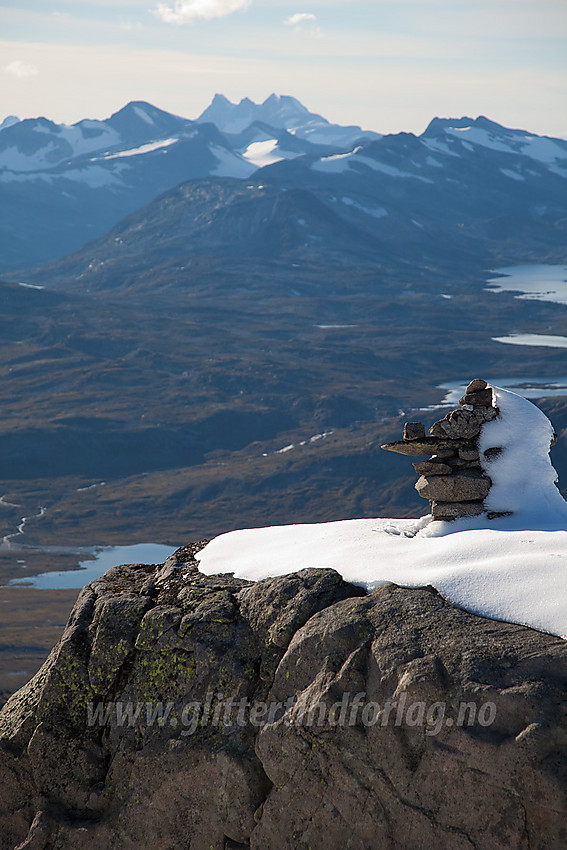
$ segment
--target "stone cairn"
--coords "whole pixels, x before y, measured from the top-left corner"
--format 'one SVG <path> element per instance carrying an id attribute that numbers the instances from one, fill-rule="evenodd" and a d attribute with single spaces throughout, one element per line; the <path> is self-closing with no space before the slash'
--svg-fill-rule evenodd
<path id="1" fill-rule="evenodd" d="M 402 440 L 382 445 L 382 449 L 412 456 L 430 456 L 428 460 L 415 462 L 414 469 L 420 476 L 415 486 L 420 496 L 430 501 L 430 509 L 434 520 L 448 520 L 479 515 L 484 511 L 484 500 L 487 496 L 492 482 L 481 466 L 478 441 L 483 424 L 496 418 L 499 414 L 498 408 L 493 406 L 492 390 L 484 380 L 476 378 L 467 386 L 465 395 L 459 400 L 460 407 L 453 410 L 431 427 L 427 437 L 423 423 L 405 423 Z M 497 455 L 502 449 L 494 448 L 484 453 L 489 461 L 489 452 Z M 501 513 L 489 513 L 488 518 L 494 518 Z"/>

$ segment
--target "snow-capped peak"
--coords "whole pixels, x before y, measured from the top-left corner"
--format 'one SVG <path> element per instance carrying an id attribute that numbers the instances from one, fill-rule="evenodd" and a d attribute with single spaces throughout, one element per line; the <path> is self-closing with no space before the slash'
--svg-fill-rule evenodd
<path id="1" fill-rule="evenodd" d="M 469 117 L 453 118 L 436 118 L 431 121 L 421 138 L 438 142 L 444 137 L 459 141 L 467 145 L 478 146 L 499 152 L 523 155 L 545 164 L 554 164 L 558 161 L 567 160 L 567 144 L 565 140 L 539 136 L 524 130 L 507 128 L 483 116 L 478 116 L 475 120 Z"/>
<path id="2" fill-rule="evenodd" d="M 19 173 L 34 172 L 55 167 L 62 163 L 88 154 L 105 153 L 111 149 L 120 147 L 134 148 L 149 144 L 161 139 L 169 139 L 193 126 L 193 122 L 166 112 L 146 102 L 131 102 L 106 120 L 96 120 L 84 119 L 72 125 L 57 124 L 44 118 L 38 118 L 15 121 L 4 128 L 0 140 L 0 167 Z"/>

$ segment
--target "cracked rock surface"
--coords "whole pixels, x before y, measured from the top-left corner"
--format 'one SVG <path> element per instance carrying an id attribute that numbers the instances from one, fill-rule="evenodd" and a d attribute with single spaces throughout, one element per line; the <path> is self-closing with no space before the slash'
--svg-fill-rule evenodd
<path id="1" fill-rule="evenodd" d="M 557 638 L 520 626 L 483 619 L 448 604 L 431 588 L 407 589 L 387 584 L 368 595 L 329 569 L 311 569 L 253 583 L 228 575 L 200 575 L 193 556 L 202 543 L 180 548 L 163 566 L 117 566 L 82 591 L 59 644 L 34 679 L 10 699 L 0 714 L 0 849 L 109 850 L 134 846 L 159 850 L 281 849 L 452 848 L 551 850 L 567 847 L 567 643 Z M 117 707 L 142 707 L 133 719 L 120 722 Z M 225 712 L 228 699 L 251 710 Z"/>

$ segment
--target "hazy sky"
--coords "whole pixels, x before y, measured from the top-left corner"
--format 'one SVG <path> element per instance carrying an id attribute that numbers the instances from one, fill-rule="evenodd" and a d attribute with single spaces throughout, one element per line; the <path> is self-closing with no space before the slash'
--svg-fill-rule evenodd
<path id="1" fill-rule="evenodd" d="M 381 132 L 422 131 L 433 116 L 485 115 L 505 125 L 553 135 L 567 136 L 567 0 L 308 0 L 84 0 L 13 0 L 0 6 L 0 120 L 7 114 L 29 117 L 42 115 L 67 124 L 86 117 L 105 118 L 131 100 L 142 100 L 192 119 L 201 113 L 217 91 L 236 101 L 246 96 L 259 102 L 272 93 L 294 95 L 312 110 L 337 123 L 355 123 Z"/>

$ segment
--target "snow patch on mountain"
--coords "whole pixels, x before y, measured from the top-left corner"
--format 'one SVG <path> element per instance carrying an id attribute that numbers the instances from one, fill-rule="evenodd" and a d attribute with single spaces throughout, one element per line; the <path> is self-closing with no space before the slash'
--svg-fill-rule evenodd
<path id="1" fill-rule="evenodd" d="M 52 168 L 65 160 L 70 160 L 79 156 L 117 145 L 121 140 L 119 134 L 99 122 L 80 123 L 72 126 L 51 124 L 38 119 L 18 123 L 7 128 L 2 133 L 0 140 L 0 168 L 26 173 Z M 95 124 L 96 133 L 91 132 Z"/>
<path id="2" fill-rule="evenodd" d="M 395 178 L 410 178 L 419 180 L 425 183 L 432 184 L 433 180 L 423 176 L 399 169 L 361 152 L 364 151 L 364 146 L 357 146 L 354 150 L 344 153 L 322 156 L 311 164 L 311 168 L 317 171 L 336 173 L 341 173 L 354 168 L 368 168 Z"/>
<path id="3" fill-rule="evenodd" d="M 13 115 L 7 115 L 0 124 L 0 132 L 4 129 L 20 122 L 20 120 L 17 116 Z"/>
<path id="4" fill-rule="evenodd" d="M 525 177 L 521 174 L 516 171 L 513 171 L 509 169 L 504 169 L 500 169 L 502 174 L 508 177 L 517 181 L 525 181 Z"/>
<path id="5" fill-rule="evenodd" d="M 382 207 L 368 207 L 347 196 L 343 196 L 341 199 L 342 204 L 353 207 L 370 216 L 377 218 L 388 216 L 388 211 Z"/>
<path id="6" fill-rule="evenodd" d="M 65 171 L 65 179 L 85 185 L 92 189 L 109 188 L 119 189 L 123 186 L 122 173 L 128 166 L 116 164 L 112 169 L 99 166 L 94 166 L 69 169 Z"/>
<path id="7" fill-rule="evenodd" d="M 155 123 L 153 118 L 148 113 L 146 110 L 137 105 L 136 104 L 133 108 L 137 116 L 150 125 L 154 125 Z"/>
<path id="8" fill-rule="evenodd" d="M 515 333 L 507 336 L 497 337 L 491 337 L 495 341 L 506 344 L 510 344 L 523 346 L 561 348 L 567 348 L 567 337 L 557 335 L 533 334 L 525 334 Z"/>
<path id="9" fill-rule="evenodd" d="M 311 168 L 315 170 L 326 172 L 340 173 L 349 169 L 351 165 L 350 159 L 356 151 L 350 151 L 350 152 L 326 156 L 322 156 L 311 164 Z M 360 148 L 355 149 L 359 150 Z"/>
<path id="10" fill-rule="evenodd" d="M 22 152 L 17 146 L 11 146 L 6 148 L 0 152 L 0 167 L 11 171 L 27 173 L 51 167 L 52 165 L 51 159 L 55 158 L 59 159 L 56 154 L 57 148 L 53 142 L 50 142 L 32 155 Z"/>
<path id="11" fill-rule="evenodd" d="M 426 183 L 432 184 L 434 181 L 431 179 L 405 171 L 399 169 L 365 155 L 359 155 L 355 162 L 371 168 L 376 171 L 378 171 L 390 176 L 398 178 L 411 178 L 419 180 Z"/>
<path id="12" fill-rule="evenodd" d="M 547 164 L 554 163 L 559 159 L 567 159 L 567 143 L 549 138 L 521 132 L 502 129 L 502 132 L 492 132 L 477 126 L 448 128 L 446 132 L 462 140 L 466 139 L 470 144 L 477 145 L 497 151 L 509 153 L 518 153 Z"/>
<path id="13" fill-rule="evenodd" d="M 268 140 L 254 142 L 250 144 L 243 152 L 242 156 L 252 164 L 258 167 L 263 167 L 282 160 L 286 158 L 279 152 L 277 139 L 266 139 Z"/>
<path id="14" fill-rule="evenodd" d="M 101 156 L 92 158 L 91 161 L 94 162 L 101 159 L 104 160 L 109 160 L 118 158 L 136 156 L 163 148 L 169 147 L 180 140 L 177 138 L 169 138 L 145 144 L 135 148 L 116 152 L 114 153 L 108 153 Z"/>

